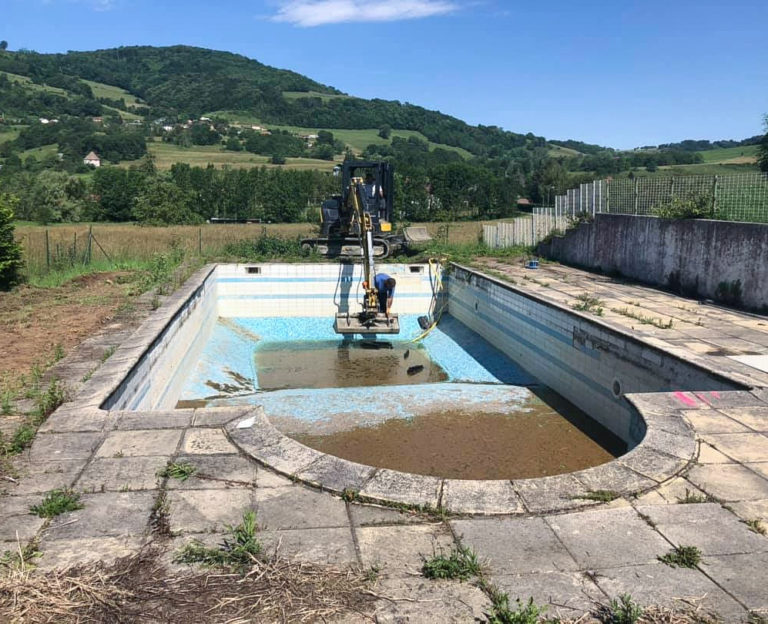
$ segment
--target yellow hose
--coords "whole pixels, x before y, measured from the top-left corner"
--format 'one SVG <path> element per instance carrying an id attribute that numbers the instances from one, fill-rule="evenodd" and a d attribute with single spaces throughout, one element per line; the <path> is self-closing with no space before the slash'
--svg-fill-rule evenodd
<path id="1" fill-rule="evenodd" d="M 420 335 L 410 341 L 410 343 L 415 343 L 420 341 L 426 337 L 438 324 L 447 305 L 444 305 L 435 316 L 435 319 L 431 325 Z M 442 290 L 442 282 L 441 271 L 435 269 L 436 285 L 433 297 L 436 305 L 438 293 Z M 435 265 L 435 259 L 429 258 L 430 271 L 431 273 Z"/>

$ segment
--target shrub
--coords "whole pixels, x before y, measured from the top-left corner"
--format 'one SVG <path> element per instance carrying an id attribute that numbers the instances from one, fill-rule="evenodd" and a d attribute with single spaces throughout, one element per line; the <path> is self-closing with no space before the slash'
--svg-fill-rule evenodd
<path id="1" fill-rule="evenodd" d="M 685 197 L 674 196 L 670 201 L 653 207 L 653 214 L 661 218 L 678 220 L 683 219 L 713 218 L 713 199 L 709 194 L 696 193 Z"/>
<path id="2" fill-rule="evenodd" d="M 0 193 L 0 290 L 8 290 L 21 281 L 21 271 L 23 264 L 21 248 L 14 238 L 14 208 L 18 201 L 15 197 L 4 193 Z"/>

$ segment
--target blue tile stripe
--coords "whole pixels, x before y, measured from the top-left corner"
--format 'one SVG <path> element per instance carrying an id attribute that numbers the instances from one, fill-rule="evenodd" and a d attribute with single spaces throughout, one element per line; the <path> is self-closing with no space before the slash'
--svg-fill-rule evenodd
<path id="1" fill-rule="evenodd" d="M 268 294 L 252 293 L 254 294 L 234 295 L 219 295 L 218 300 L 251 300 L 255 301 L 267 299 L 275 300 L 296 299 L 317 299 L 334 300 L 339 296 L 332 293 L 310 294 Z M 395 300 L 403 298 L 412 299 L 432 299 L 432 295 L 427 293 L 399 293 L 395 292 Z M 350 300 L 355 299 L 355 297 L 350 297 Z"/>

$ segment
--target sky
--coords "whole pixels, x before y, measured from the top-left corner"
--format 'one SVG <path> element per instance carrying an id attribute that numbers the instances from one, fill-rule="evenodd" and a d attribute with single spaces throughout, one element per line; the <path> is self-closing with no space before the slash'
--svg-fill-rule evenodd
<path id="1" fill-rule="evenodd" d="M 0 0 L 0 40 L 7 40 L 11 50 L 25 48 L 43 52 L 102 49 L 120 46 L 185 44 L 238 53 L 275 67 L 293 70 L 352 95 L 408 102 L 453 115 L 472 124 L 497 125 L 507 130 L 559 139 L 573 139 L 624 149 L 688 139 L 740 139 L 763 133 L 763 117 L 768 110 L 768 0 L 693 1 L 689 0 L 505 0 L 217 0 Z"/>

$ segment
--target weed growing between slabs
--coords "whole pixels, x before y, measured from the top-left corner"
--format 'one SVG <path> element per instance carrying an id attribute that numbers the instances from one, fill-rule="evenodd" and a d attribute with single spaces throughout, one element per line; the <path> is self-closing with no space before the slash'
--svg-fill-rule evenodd
<path id="1" fill-rule="evenodd" d="M 574 499 L 578 499 L 589 500 L 604 503 L 610 502 L 617 499 L 621 496 L 618 492 L 611 490 L 591 490 L 584 494 L 572 497 Z"/>
<path id="2" fill-rule="evenodd" d="M 695 568 L 701 561 L 701 552 L 696 546 L 677 546 L 665 555 L 658 557 L 659 561 L 672 567 Z"/>
<path id="3" fill-rule="evenodd" d="M 196 540 L 185 545 L 174 557 L 174 562 L 192 564 L 196 563 L 208 566 L 225 566 L 240 569 L 254 563 L 262 552 L 263 548 L 256 535 L 258 528 L 256 521 L 256 514 L 250 510 L 244 513 L 242 522 L 236 526 L 227 526 L 227 536 L 218 548 L 208 547 Z"/>
<path id="4" fill-rule="evenodd" d="M 56 489 L 47 493 L 41 503 L 30 508 L 30 513 L 37 515 L 43 518 L 51 518 L 67 512 L 84 508 L 84 506 L 80 501 L 80 494 L 77 493 L 70 489 Z"/>
<path id="5" fill-rule="evenodd" d="M 170 462 L 156 474 L 160 477 L 167 478 L 173 478 L 181 481 L 185 481 L 197 471 L 197 467 L 188 462 Z"/>
<path id="6" fill-rule="evenodd" d="M 425 559 L 422 568 L 422 573 L 426 578 L 435 579 L 457 579 L 464 581 L 481 574 L 481 567 L 475 553 L 469 547 L 455 546 L 446 557 L 442 549 L 439 554 L 434 554 L 430 559 Z"/>

